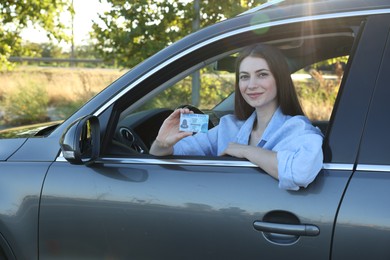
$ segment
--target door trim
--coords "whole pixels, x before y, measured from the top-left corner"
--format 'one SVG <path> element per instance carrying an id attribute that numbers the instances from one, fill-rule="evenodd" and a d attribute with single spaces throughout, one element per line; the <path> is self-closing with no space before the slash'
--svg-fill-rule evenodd
<path id="1" fill-rule="evenodd" d="M 118 164 L 139 164 L 162 165 L 180 165 L 203 166 L 216 166 L 223 167 L 221 166 L 236 167 L 250 167 L 257 168 L 258 166 L 248 161 L 242 160 L 227 160 L 209 159 L 209 160 L 181 158 L 131 158 L 109 157 L 103 157 L 96 160 L 95 163 L 105 164 L 109 163 Z M 349 171 L 353 170 L 353 164 L 324 163 L 321 169 L 328 170 L 334 170 Z M 56 160 L 58 162 L 68 162 L 61 153 Z M 386 167 L 390 172 L 390 165 Z"/>

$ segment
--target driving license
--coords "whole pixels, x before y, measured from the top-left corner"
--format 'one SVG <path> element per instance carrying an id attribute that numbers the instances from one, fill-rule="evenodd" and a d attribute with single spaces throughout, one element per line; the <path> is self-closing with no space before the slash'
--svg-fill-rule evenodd
<path id="1" fill-rule="evenodd" d="M 209 116 L 205 114 L 181 114 L 180 117 L 180 126 L 179 130 L 181 131 L 194 132 L 201 132 L 206 133 L 208 130 L 208 126 Z"/>

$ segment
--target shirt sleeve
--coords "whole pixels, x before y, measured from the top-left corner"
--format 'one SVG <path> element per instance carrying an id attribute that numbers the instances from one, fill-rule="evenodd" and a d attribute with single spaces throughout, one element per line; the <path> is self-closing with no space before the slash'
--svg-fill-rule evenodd
<path id="1" fill-rule="evenodd" d="M 182 155 L 205 156 L 212 156 L 216 154 L 216 142 L 218 126 L 209 130 L 208 133 L 198 133 L 192 136 L 184 138 L 174 145 L 173 150 L 173 155 Z"/>
<path id="2" fill-rule="evenodd" d="M 221 152 L 225 150 L 229 142 L 233 142 L 236 140 L 238 132 L 240 131 L 241 127 L 244 122 L 238 120 L 232 115 L 224 115 L 220 120 L 219 124 L 210 130 L 206 133 L 198 133 L 192 136 L 184 138 L 174 145 L 173 155 L 188 155 L 211 156 L 218 156 Z"/>
<path id="3" fill-rule="evenodd" d="M 285 131 L 285 132 L 290 132 L 273 150 L 277 152 L 279 187 L 283 189 L 292 190 L 297 190 L 301 187 L 307 187 L 316 177 L 322 167 L 323 161 L 323 156 L 322 147 L 323 137 L 319 129 L 315 128 L 309 123 L 303 121 L 291 124 L 286 130 L 290 129 L 292 131 Z"/>

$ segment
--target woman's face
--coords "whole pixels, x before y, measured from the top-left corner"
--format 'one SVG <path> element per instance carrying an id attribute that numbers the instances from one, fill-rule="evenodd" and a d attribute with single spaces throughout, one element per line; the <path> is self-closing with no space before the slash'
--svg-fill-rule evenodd
<path id="1" fill-rule="evenodd" d="M 241 94 L 246 102 L 257 110 L 268 110 L 273 112 L 278 106 L 277 101 L 277 91 L 276 82 L 274 77 L 269 68 L 268 64 L 265 59 L 261 58 L 248 56 L 242 60 L 239 69 L 239 87 Z"/>

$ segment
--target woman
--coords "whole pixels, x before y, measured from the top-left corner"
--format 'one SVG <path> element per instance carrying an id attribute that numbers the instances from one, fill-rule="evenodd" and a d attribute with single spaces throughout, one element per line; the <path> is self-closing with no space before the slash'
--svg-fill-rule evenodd
<path id="1" fill-rule="evenodd" d="M 193 113 L 187 109 L 177 109 L 165 120 L 150 150 L 150 154 L 157 155 L 228 155 L 246 159 L 257 165 L 274 178 L 279 180 L 279 188 L 297 191 L 301 187 L 307 187 L 315 178 L 323 164 L 322 143 L 323 137 L 319 129 L 314 127 L 304 115 L 297 97 L 286 60 L 279 50 L 267 45 L 256 45 L 247 48 L 239 56 L 236 63 L 235 114 L 222 117 L 218 126 L 205 133 L 198 133 L 192 137 L 192 133 L 179 131 L 180 113 Z"/>

